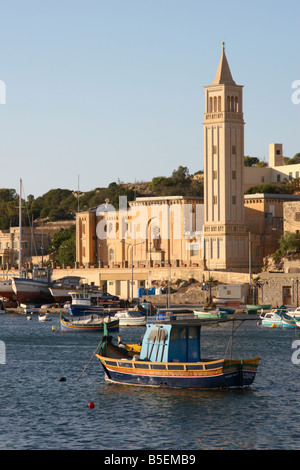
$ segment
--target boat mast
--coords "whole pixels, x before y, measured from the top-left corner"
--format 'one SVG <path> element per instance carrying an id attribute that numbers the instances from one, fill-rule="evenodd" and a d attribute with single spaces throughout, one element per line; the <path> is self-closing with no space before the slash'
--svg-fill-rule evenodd
<path id="1" fill-rule="evenodd" d="M 19 276 L 21 277 L 21 252 L 22 234 L 22 208 L 21 204 L 22 194 L 22 179 L 20 179 L 20 186 L 19 205 Z"/>

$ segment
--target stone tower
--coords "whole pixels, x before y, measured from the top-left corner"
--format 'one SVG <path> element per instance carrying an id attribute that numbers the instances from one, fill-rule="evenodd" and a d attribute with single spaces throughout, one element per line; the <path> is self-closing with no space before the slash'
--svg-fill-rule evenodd
<path id="1" fill-rule="evenodd" d="M 232 77 L 225 53 L 225 46 L 223 42 L 221 59 L 213 83 L 205 88 L 204 141 L 204 173 L 205 177 L 204 192 L 205 215 L 204 220 L 204 259 L 207 269 L 218 270 L 245 270 L 248 266 L 248 236 L 244 222 L 244 130 L 243 107 L 243 86 L 236 84 Z"/>

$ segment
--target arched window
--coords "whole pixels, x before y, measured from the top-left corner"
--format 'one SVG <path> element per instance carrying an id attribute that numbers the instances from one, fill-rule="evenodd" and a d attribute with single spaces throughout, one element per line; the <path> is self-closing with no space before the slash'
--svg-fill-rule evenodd
<path id="1" fill-rule="evenodd" d="M 209 102 L 209 111 L 210 113 L 213 112 L 213 101 L 212 97 L 210 97 Z"/>
<path id="2" fill-rule="evenodd" d="M 220 113 L 221 109 L 221 96 L 219 96 L 218 99 L 218 110 Z"/>
<path id="3" fill-rule="evenodd" d="M 227 96 L 227 111 L 230 111 L 230 98 L 231 97 Z"/>
<path id="4" fill-rule="evenodd" d="M 238 112 L 239 112 L 238 105 L 238 97 L 235 97 L 235 111 Z"/>
<path id="5" fill-rule="evenodd" d="M 214 112 L 217 112 L 217 97 L 214 97 Z"/>
<path id="6" fill-rule="evenodd" d="M 232 95 L 231 100 L 231 112 L 234 112 L 234 98 Z"/>

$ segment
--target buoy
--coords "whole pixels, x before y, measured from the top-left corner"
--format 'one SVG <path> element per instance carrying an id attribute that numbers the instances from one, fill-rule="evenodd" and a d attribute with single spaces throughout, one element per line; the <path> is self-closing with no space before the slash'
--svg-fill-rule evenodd
<path id="1" fill-rule="evenodd" d="M 52 329 L 52 331 L 55 331 L 55 326 L 53 324 Z"/>
<path id="2" fill-rule="evenodd" d="M 27 320 L 31 320 L 31 317 L 29 316 L 27 316 Z"/>
<path id="3" fill-rule="evenodd" d="M 277 326 L 274 322 L 272 325 L 272 328 Z"/>
<path id="4" fill-rule="evenodd" d="M 66 380 L 66 378 L 64 377 L 60 377 L 58 380 L 61 382 L 65 382 Z"/>
<path id="5" fill-rule="evenodd" d="M 93 402 L 89 402 L 88 406 L 90 407 L 88 408 L 94 408 L 94 406 L 95 406 Z"/>

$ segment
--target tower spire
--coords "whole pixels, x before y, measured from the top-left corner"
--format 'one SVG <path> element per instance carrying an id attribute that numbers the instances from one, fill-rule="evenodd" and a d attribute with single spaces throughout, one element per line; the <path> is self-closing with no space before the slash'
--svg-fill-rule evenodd
<path id="1" fill-rule="evenodd" d="M 214 81 L 211 85 L 226 84 L 235 84 L 234 80 L 233 80 L 228 62 L 226 57 L 225 50 L 225 42 L 222 42 L 222 55 L 219 64 L 218 68 Z"/>

